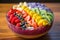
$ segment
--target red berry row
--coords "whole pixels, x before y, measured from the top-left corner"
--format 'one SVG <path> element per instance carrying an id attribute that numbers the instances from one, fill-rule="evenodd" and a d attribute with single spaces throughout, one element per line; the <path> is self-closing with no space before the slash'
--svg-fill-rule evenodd
<path id="1" fill-rule="evenodd" d="M 18 17 L 17 17 L 13 14 L 18 10 L 12 9 L 8 12 L 7 16 L 9 17 L 9 22 L 13 24 L 18 27 L 20 27 L 20 19 L 19 21 Z"/>
<path id="2" fill-rule="evenodd" d="M 16 9 L 11 9 L 9 10 L 7 15 L 10 17 L 10 15 L 17 11 Z"/>

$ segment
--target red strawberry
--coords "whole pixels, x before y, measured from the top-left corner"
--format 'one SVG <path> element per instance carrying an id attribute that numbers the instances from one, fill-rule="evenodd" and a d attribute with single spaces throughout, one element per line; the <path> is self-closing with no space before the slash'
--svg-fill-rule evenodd
<path id="1" fill-rule="evenodd" d="M 15 24 L 15 20 L 18 18 L 16 16 L 12 18 L 11 23 L 14 24 Z"/>
<path id="2" fill-rule="evenodd" d="M 16 18 L 15 23 L 19 23 L 20 21 L 21 20 L 17 19 Z"/>
<path id="3" fill-rule="evenodd" d="M 10 12 L 13 13 L 17 11 L 16 9 L 10 9 Z"/>
<path id="4" fill-rule="evenodd" d="M 16 13 L 21 13 L 21 11 L 19 10 L 17 10 Z"/>
<path id="5" fill-rule="evenodd" d="M 7 15 L 10 17 L 10 15 L 14 13 L 13 10 L 14 9 L 10 9 Z"/>
<path id="6" fill-rule="evenodd" d="M 8 12 L 7 15 L 9 18 L 11 14 L 11 12 Z"/>
<path id="7" fill-rule="evenodd" d="M 11 14 L 9 20 L 10 22 L 14 16 L 14 14 Z"/>
<path id="8" fill-rule="evenodd" d="M 19 27 L 20 27 L 20 23 L 17 23 L 16 26 Z"/>
<path id="9" fill-rule="evenodd" d="M 14 9 L 10 9 L 10 11 L 8 11 L 12 14 L 16 12 L 18 10 Z"/>

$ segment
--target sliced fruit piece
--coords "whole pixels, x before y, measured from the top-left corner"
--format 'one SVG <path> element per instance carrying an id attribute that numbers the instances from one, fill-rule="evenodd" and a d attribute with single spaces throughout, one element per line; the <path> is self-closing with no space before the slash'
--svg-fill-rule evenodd
<path id="1" fill-rule="evenodd" d="M 34 20 L 33 18 L 32 21 L 32 26 L 35 28 L 37 28 L 37 24 Z"/>
<path id="2" fill-rule="evenodd" d="M 51 15 L 49 16 L 53 17 L 53 13 L 47 12 L 47 15 Z"/>
<path id="3" fill-rule="evenodd" d="M 26 12 L 25 14 L 23 14 L 24 19 L 27 15 Z"/>
<path id="4" fill-rule="evenodd" d="M 29 15 L 27 16 L 26 16 L 25 20 L 28 21 L 31 19 Z"/>
<path id="5" fill-rule="evenodd" d="M 46 11 L 44 10 L 40 10 L 41 13 L 39 14 L 44 15 L 46 14 Z"/>
<path id="6" fill-rule="evenodd" d="M 32 22 L 30 18 L 30 20 L 26 22 L 30 25 L 32 25 Z"/>
<path id="7" fill-rule="evenodd" d="M 38 23 L 38 25 L 42 24 L 44 26 L 48 24 L 48 21 L 44 19 L 41 19 Z"/>

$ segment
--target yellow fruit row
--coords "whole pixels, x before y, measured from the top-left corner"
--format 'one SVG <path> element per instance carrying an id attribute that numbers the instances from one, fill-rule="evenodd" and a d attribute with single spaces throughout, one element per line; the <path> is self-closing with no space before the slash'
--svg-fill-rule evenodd
<path id="1" fill-rule="evenodd" d="M 31 10 L 28 7 L 23 5 L 23 6 L 20 7 L 24 10 L 35 20 L 37 24 L 40 25 L 41 24 L 41 25 L 47 25 L 48 24 L 48 21 L 44 19 L 42 19 L 42 16 L 40 14 L 36 13 L 34 11 Z M 41 23 L 42 23 L 42 24 Z"/>

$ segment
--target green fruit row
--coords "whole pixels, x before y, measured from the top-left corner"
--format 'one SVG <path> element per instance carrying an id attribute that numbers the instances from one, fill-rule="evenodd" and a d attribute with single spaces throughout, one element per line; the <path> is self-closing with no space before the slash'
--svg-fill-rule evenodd
<path id="1" fill-rule="evenodd" d="M 53 14 L 54 13 L 48 12 L 45 10 L 44 10 L 37 8 L 32 8 L 32 11 L 34 11 L 42 16 L 43 19 L 46 19 L 50 24 L 52 22 L 53 18 Z"/>

